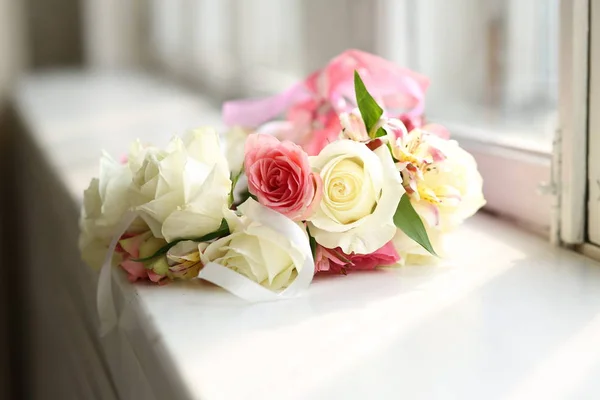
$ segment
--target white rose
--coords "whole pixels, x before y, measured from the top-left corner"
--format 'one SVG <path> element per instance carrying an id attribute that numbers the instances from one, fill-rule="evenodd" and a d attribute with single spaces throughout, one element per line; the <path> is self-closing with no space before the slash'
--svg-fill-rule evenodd
<path id="1" fill-rule="evenodd" d="M 229 168 L 234 175 L 238 174 L 242 168 L 244 161 L 246 140 L 249 134 L 247 130 L 236 126 L 227 131 L 224 135 L 224 153 L 229 165 Z"/>
<path id="2" fill-rule="evenodd" d="M 399 265 L 433 264 L 436 263 L 445 256 L 444 241 L 444 235 L 439 229 L 431 228 L 425 223 L 427 234 L 433 248 L 435 250 L 439 257 L 434 256 L 431 254 L 419 244 L 410 238 L 402 231 L 398 229 L 392 240 L 394 247 L 400 256 Z"/>
<path id="3" fill-rule="evenodd" d="M 476 162 L 472 156 L 458 145 L 456 141 L 443 139 L 429 134 L 427 138 L 429 144 L 441 152 L 444 156 L 443 161 L 436 161 L 423 171 L 423 177 L 417 181 L 418 200 L 411 201 L 417 212 L 427 220 L 430 225 L 435 226 L 444 232 L 454 229 L 486 203 L 482 191 L 482 177 L 478 171 Z"/>
<path id="4" fill-rule="evenodd" d="M 84 193 L 83 204 L 79 221 L 80 229 L 79 246 L 84 262 L 97 269 L 101 266 L 112 237 L 116 234 L 115 229 L 129 207 L 128 196 L 128 190 L 131 183 L 131 174 L 127 166 L 121 165 L 105 154 L 101 157 L 99 177 L 92 179 L 89 186 Z"/>
<path id="5" fill-rule="evenodd" d="M 227 221 L 231 232 L 229 236 L 219 239 L 209 245 L 201 255 L 203 263 L 215 262 L 233 270 L 270 289 L 275 290 L 285 287 L 294 279 L 302 268 L 305 261 L 305 255 L 290 240 L 274 230 L 255 221 L 254 210 L 258 207 L 265 207 L 250 199 L 238 207 L 244 216 L 238 217 L 230 210 L 225 210 Z"/>
<path id="6" fill-rule="evenodd" d="M 327 145 L 318 156 L 311 157 L 311 165 L 321 176 L 323 183 L 323 194 L 321 202 L 309 220 L 309 230 L 317 242 L 327 248 L 341 247 L 344 253 L 368 254 L 380 248 L 392 239 L 396 231 L 393 217 L 404 191 L 400 175 L 386 146 L 381 146 L 373 152 L 364 144 L 348 140 L 338 140 Z"/>
<path id="7" fill-rule="evenodd" d="M 158 238 L 163 238 L 169 242 L 181 238 L 194 239 L 218 229 L 223 217 L 223 206 L 227 204 L 231 184 L 227 162 L 221 151 L 217 133 L 213 129 L 205 128 L 192 131 L 183 140 L 175 136 L 164 151 L 154 147 L 145 148 L 138 143 L 134 144 L 127 160 L 133 176 L 131 197 L 135 206 L 152 231 L 153 235 Z"/>

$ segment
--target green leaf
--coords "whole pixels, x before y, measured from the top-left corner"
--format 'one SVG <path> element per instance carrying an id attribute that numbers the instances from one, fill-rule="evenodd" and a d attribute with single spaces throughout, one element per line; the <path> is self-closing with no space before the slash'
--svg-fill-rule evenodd
<path id="1" fill-rule="evenodd" d="M 380 128 L 373 131 L 380 118 L 383 113 L 383 109 L 378 104 L 367 90 L 357 71 L 354 71 L 354 79 L 356 102 L 370 137 L 374 138 L 385 135 L 385 131 L 382 135 L 380 131 L 384 130 Z"/>
<path id="2" fill-rule="evenodd" d="M 438 256 L 432 246 L 422 221 L 418 214 L 413 207 L 407 194 L 403 194 L 393 218 L 395 225 L 409 237 L 420 245 L 433 255 Z"/>
<path id="3" fill-rule="evenodd" d="M 183 238 L 175 240 L 167 244 L 159 249 L 152 255 L 148 257 L 137 259 L 133 259 L 133 261 L 138 262 L 146 262 L 154 259 L 165 254 L 174 246 L 178 243 L 184 241 L 205 242 L 220 238 L 230 234 L 229 227 L 226 220 L 222 219 L 221 223 L 218 229 L 201 237 L 197 238 Z"/>
<path id="4" fill-rule="evenodd" d="M 167 274 L 169 270 L 169 265 L 167 261 L 166 257 L 161 257 L 154 260 L 152 261 L 149 266 L 145 267 L 151 270 L 157 274 L 161 275 L 163 276 Z"/>
<path id="5" fill-rule="evenodd" d="M 237 207 L 245 202 L 248 198 L 252 198 L 253 200 L 258 201 L 257 197 L 249 192 L 250 191 L 246 188 L 245 190 L 240 193 L 238 200 L 233 203 L 233 209 L 237 208 Z"/>
<path id="6" fill-rule="evenodd" d="M 386 132 L 382 127 L 378 128 L 373 137 L 373 138 L 377 138 L 381 137 L 386 136 L 387 133 Z"/>
<path id="7" fill-rule="evenodd" d="M 316 262 L 316 249 L 317 245 L 316 240 L 313 236 L 308 233 L 309 241 L 310 246 L 314 262 L 315 260 Z"/>
<path id="8" fill-rule="evenodd" d="M 390 143 L 387 143 L 387 146 L 389 150 L 392 157 L 393 162 L 396 163 L 400 161 L 394 157 L 392 147 Z M 401 173 L 401 177 L 402 179 L 402 175 Z"/>
<path id="9" fill-rule="evenodd" d="M 229 192 L 229 206 L 233 205 L 234 201 L 234 191 L 239 180 L 241 176 L 244 172 L 244 166 L 242 163 L 242 166 L 239 172 L 235 175 L 234 176 L 232 171 L 230 178 L 232 182 L 230 194 Z"/>

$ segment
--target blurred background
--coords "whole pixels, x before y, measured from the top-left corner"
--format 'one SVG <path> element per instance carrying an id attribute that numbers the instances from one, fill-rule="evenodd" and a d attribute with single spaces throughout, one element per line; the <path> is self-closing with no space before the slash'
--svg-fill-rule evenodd
<path id="1" fill-rule="evenodd" d="M 20 74 L 55 68 L 88 68 L 103 70 L 145 69 L 194 90 L 218 104 L 225 99 L 266 94 L 280 90 L 324 64 L 335 55 L 350 47 L 376 53 L 429 76 L 432 82 L 428 96 L 427 113 L 430 118 L 459 125 L 462 131 L 505 138 L 507 135 L 535 146 L 549 146 L 557 99 L 558 0 L 311 0 L 0 0 L 0 98 L 5 97 Z"/>
<path id="2" fill-rule="evenodd" d="M 457 136 L 474 138 L 485 143 L 497 143 L 550 154 L 557 108 L 559 0 L 48 0 L 0 0 L 0 147 L 2 210 L 14 208 L 12 175 L 6 173 L 10 168 L 10 128 L 17 123 L 11 115 L 11 98 L 26 75 L 85 70 L 100 73 L 144 72 L 205 99 L 217 108 L 226 99 L 270 94 L 284 89 L 348 48 L 356 48 L 375 53 L 429 76 L 432 83 L 428 93 L 426 113 L 429 119 L 447 124 Z M 0 378 L 0 399 L 21 393 L 26 383 L 22 332 L 5 328 L 18 325 L 27 309 L 12 307 L 23 300 L 14 268 L 6 268 L 14 263 L 14 244 L 10 242 L 19 223 L 11 213 L 1 213 L 2 260 L 4 275 L 0 285 L 4 298 L 0 303 Z"/>

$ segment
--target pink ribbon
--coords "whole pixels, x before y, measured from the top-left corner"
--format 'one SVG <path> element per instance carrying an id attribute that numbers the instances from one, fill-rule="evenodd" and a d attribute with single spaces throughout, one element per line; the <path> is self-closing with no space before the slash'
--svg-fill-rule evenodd
<path id="1" fill-rule="evenodd" d="M 239 125 L 245 127 L 256 127 L 272 119 L 286 110 L 294 104 L 311 98 L 310 94 L 307 91 L 303 83 L 297 83 L 285 91 L 277 95 L 261 99 L 248 99 L 225 102 L 223 106 L 222 112 L 224 123 L 229 126 Z"/>
<path id="2" fill-rule="evenodd" d="M 313 73 L 303 82 L 296 84 L 282 93 L 271 97 L 259 99 L 227 101 L 223 107 L 223 119 L 228 126 L 239 125 L 246 127 L 256 127 L 274 118 L 298 103 L 312 99 L 316 101 L 317 106 L 321 102 L 328 102 L 338 113 L 354 106 L 345 100 L 354 101 L 354 71 L 357 70 L 371 94 L 388 109 L 408 109 L 407 116 L 414 117 L 421 115 L 424 109 L 425 92 L 429 84 L 428 78 L 408 69 L 399 67 L 393 63 L 377 56 L 358 50 L 348 50 L 331 60 L 324 68 Z"/>

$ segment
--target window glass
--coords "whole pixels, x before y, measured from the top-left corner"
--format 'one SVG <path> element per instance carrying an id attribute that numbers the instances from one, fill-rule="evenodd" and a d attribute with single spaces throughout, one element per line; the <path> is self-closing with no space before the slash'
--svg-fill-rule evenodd
<path id="1" fill-rule="evenodd" d="M 387 36 L 382 51 L 387 57 L 429 76 L 432 83 L 428 95 L 427 109 L 430 117 L 440 120 L 478 127 L 490 134 L 512 136 L 512 140 L 526 140 L 540 142 L 549 147 L 556 122 L 558 79 L 558 59 L 559 31 L 558 0 L 518 0 L 496 1 L 466 0 L 410 0 L 400 1 L 390 0 L 383 3 L 384 32 Z"/>

